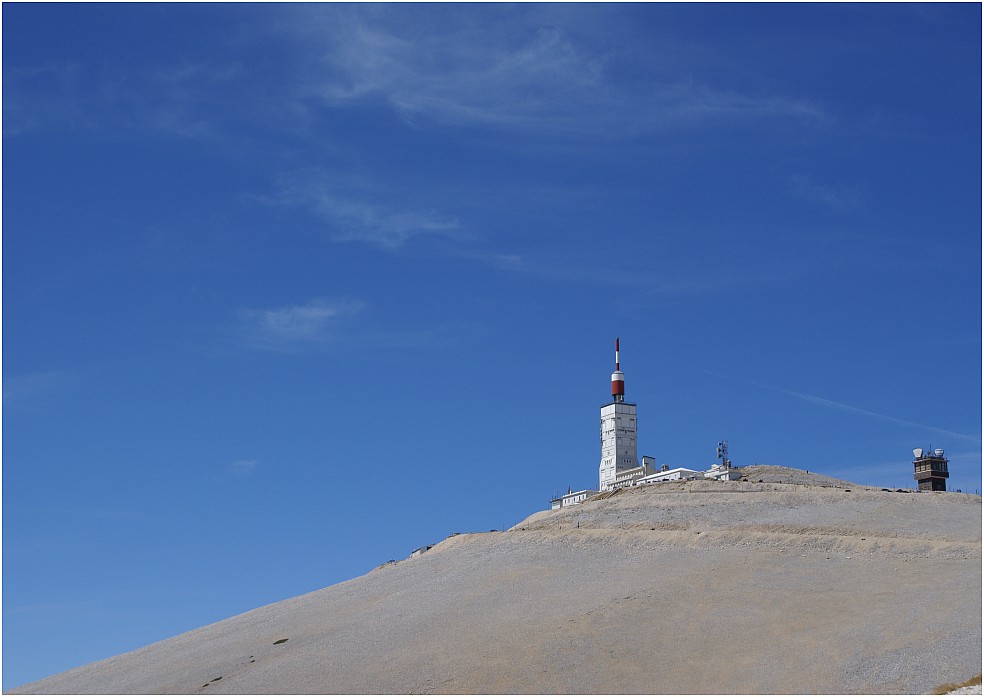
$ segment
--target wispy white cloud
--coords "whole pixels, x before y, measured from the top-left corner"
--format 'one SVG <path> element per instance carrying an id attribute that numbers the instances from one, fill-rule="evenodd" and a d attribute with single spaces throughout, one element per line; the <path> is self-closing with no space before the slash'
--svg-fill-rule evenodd
<path id="1" fill-rule="evenodd" d="M 791 190 L 794 195 L 803 200 L 819 204 L 839 212 L 858 208 L 861 203 L 861 197 L 857 187 L 842 187 L 825 185 L 817 183 L 807 176 L 803 175 L 796 175 L 791 178 L 790 183 Z"/>
<path id="2" fill-rule="evenodd" d="M 131 82 L 138 82 L 137 94 L 142 96 L 127 110 L 134 114 L 137 126 L 187 138 L 214 137 L 230 119 L 229 106 L 236 103 L 241 110 L 244 97 L 242 90 L 249 82 L 247 73 L 239 63 L 215 62 L 194 62 L 183 60 L 177 63 L 163 66 L 145 75 L 137 75 Z"/>
<path id="3" fill-rule="evenodd" d="M 66 61 L 32 65 L 5 66 L 4 137 L 37 130 L 94 130 L 102 128 L 162 133 L 185 138 L 213 137 L 220 129 L 215 124 L 229 120 L 228 105 L 248 98 L 246 74 L 238 63 L 193 63 L 182 60 L 172 64 L 139 68 L 128 65 L 100 65 Z"/>
<path id="4" fill-rule="evenodd" d="M 162 518 L 144 511 L 124 508 L 82 508 L 46 507 L 37 510 L 47 516 L 55 516 L 76 519 L 101 520 L 140 523 L 159 523 L 164 522 Z"/>
<path id="5" fill-rule="evenodd" d="M 86 111 L 83 107 L 84 97 L 81 93 L 80 75 L 83 70 L 78 63 L 66 61 L 57 61 L 40 64 L 17 66 L 8 61 L 3 70 L 4 89 L 3 112 L 3 133 L 5 137 L 42 128 L 76 126 L 87 121 Z"/>
<path id="6" fill-rule="evenodd" d="M 51 396 L 72 385 L 79 378 L 76 374 L 59 370 L 48 370 L 8 376 L 4 377 L 2 383 L 2 395 L 4 408 L 13 408 L 30 410 L 36 408 Z"/>
<path id="7" fill-rule="evenodd" d="M 356 301 L 329 301 L 322 299 L 314 299 L 303 305 L 292 305 L 269 309 L 240 308 L 237 314 L 240 321 L 239 336 L 243 344 L 254 349 L 291 352 L 310 350 L 331 342 L 334 338 L 333 330 L 338 319 L 344 316 L 356 314 L 364 308 L 364 303 Z"/>
<path id="8" fill-rule="evenodd" d="M 382 189 L 348 177 L 347 181 L 321 171 L 296 173 L 280 177 L 274 195 L 258 197 L 260 201 L 268 204 L 301 207 L 309 210 L 326 224 L 328 237 L 339 242 L 353 241 L 362 242 L 382 249 L 395 250 L 414 238 L 433 237 L 460 239 L 465 237 L 459 218 L 436 211 L 403 207 L 396 203 L 384 203 L 374 199 L 370 191 Z"/>
<path id="9" fill-rule="evenodd" d="M 378 247 L 391 249 L 402 245 L 412 238 L 422 236 L 436 236 L 454 237 L 459 229 L 459 222 L 456 218 L 446 217 L 432 211 L 409 211 L 393 210 L 382 204 L 340 198 L 326 192 L 309 197 L 308 202 L 321 217 L 332 224 L 331 237 L 337 241 L 361 241 Z"/>
<path id="10" fill-rule="evenodd" d="M 629 77 L 611 47 L 594 47 L 557 25 L 540 22 L 535 15 L 512 14 L 509 26 L 498 26 L 492 21 L 479 26 L 467 21 L 433 23 L 401 12 L 381 13 L 371 10 L 338 11 L 331 8 L 329 22 L 324 14 L 304 10 L 293 31 L 315 45 L 322 71 L 311 79 L 305 93 L 335 107 L 383 100 L 409 120 L 426 119 L 447 124 L 516 127 L 557 134 L 589 132 L 614 138 L 632 132 L 746 118 L 795 117 L 813 121 L 826 119 L 823 108 L 807 99 L 777 94 L 763 94 L 713 86 L 688 73 L 672 76 L 660 71 Z"/>
<path id="11" fill-rule="evenodd" d="M 229 464 L 228 469 L 229 473 L 237 477 L 246 477 L 252 474 L 255 470 L 257 466 L 257 461 L 254 459 L 244 459 L 240 460 L 237 460 Z"/>
<path id="12" fill-rule="evenodd" d="M 607 36 L 603 10 L 581 19 L 582 30 L 564 25 L 573 11 L 523 10 L 448 11 L 436 22 L 434 11 L 409 7 L 330 4 L 326 6 L 282 6 L 263 14 L 262 26 L 245 19 L 231 27 L 222 52 L 234 59 L 196 60 L 178 56 L 148 64 L 131 65 L 73 62 L 5 66 L 4 134 L 8 135 L 39 128 L 97 128 L 153 130 L 187 138 L 228 137 L 237 124 L 250 124 L 247 137 L 255 136 L 256 126 L 278 134 L 295 134 L 322 120 L 312 117 L 312 105 L 335 107 L 386 105 L 409 121 L 528 131 L 544 136 L 592 136 L 609 139 L 661 129 L 778 119 L 817 123 L 829 119 L 823 106 L 802 96 L 769 92 L 743 83 L 714 84 L 710 66 L 697 62 L 692 66 L 674 56 L 689 49 L 684 40 L 664 47 L 649 37 L 644 54 Z M 266 60 L 254 63 L 252 56 L 265 55 L 272 47 L 281 59 L 273 69 Z"/>
<path id="13" fill-rule="evenodd" d="M 382 97 L 408 118 L 421 116 L 452 123 L 491 123 L 520 125 L 534 118 L 547 116 L 560 100 L 590 102 L 590 94 L 601 89 L 601 60 L 580 55 L 565 35 L 556 28 L 539 28 L 519 47 L 489 46 L 489 38 L 460 31 L 455 34 L 411 39 L 399 36 L 390 29 L 357 21 L 355 30 L 338 36 L 325 59 L 332 75 L 317 87 L 318 94 L 330 103 L 337 104 Z"/>

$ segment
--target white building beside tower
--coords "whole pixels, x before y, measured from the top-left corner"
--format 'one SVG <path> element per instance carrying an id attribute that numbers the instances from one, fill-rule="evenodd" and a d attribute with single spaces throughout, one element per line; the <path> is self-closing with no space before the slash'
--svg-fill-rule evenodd
<path id="1" fill-rule="evenodd" d="M 636 480 L 648 473 L 646 467 L 640 467 L 637 452 L 637 425 L 636 404 L 624 402 L 624 374 L 620 371 L 619 350 L 619 341 L 617 337 L 616 342 L 616 369 L 611 378 L 612 402 L 601 406 L 600 420 L 601 460 L 599 468 L 599 490 L 606 491 L 623 486 L 632 486 Z"/>

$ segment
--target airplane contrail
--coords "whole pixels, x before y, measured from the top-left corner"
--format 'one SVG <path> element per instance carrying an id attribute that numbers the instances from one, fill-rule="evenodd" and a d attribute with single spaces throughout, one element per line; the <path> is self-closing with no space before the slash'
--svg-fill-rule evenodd
<path id="1" fill-rule="evenodd" d="M 848 412 L 908 426 L 932 431 L 952 437 L 970 441 L 978 444 L 982 442 L 980 437 L 959 433 L 931 426 L 908 421 L 891 416 L 870 411 L 828 399 L 795 391 L 764 384 L 751 380 L 739 378 L 732 378 L 751 385 L 789 395 L 808 402 Z M 717 377 L 728 379 L 728 377 L 707 369 L 706 372 Z"/>

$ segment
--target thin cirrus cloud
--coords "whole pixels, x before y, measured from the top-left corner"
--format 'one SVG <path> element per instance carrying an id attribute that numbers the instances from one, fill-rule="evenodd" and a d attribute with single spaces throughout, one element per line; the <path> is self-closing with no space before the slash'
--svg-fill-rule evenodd
<path id="1" fill-rule="evenodd" d="M 409 209 L 372 200 L 368 194 L 361 194 L 351 189 L 367 188 L 335 181 L 332 177 L 319 173 L 301 173 L 279 178 L 276 194 L 258 197 L 262 203 L 307 209 L 327 225 L 328 236 L 334 241 L 341 242 L 355 241 L 365 243 L 380 249 L 395 250 L 414 238 L 433 237 L 456 239 L 464 236 L 459 219 L 433 210 Z"/>
<path id="2" fill-rule="evenodd" d="M 230 102 L 240 104 L 249 95 L 247 74 L 238 63 L 192 63 L 185 61 L 157 66 L 117 64 L 107 65 L 75 61 L 53 61 L 42 64 L 15 65 L 5 69 L 4 76 L 11 98 L 4 105 L 4 135 L 8 137 L 39 130 L 87 130 L 110 129 L 114 132 L 132 130 L 147 133 L 162 133 L 185 138 L 214 137 L 219 130 L 218 124 L 228 121 L 227 107 Z"/>
<path id="3" fill-rule="evenodd" d="M 520 30 L 512 23 L 508 31 L 496 31 L 494 23 L 478 25 L 464 21 L 446 23 L 432 29 L 397 13 L 353 12 L 306 15 L 305 26 L 293 32 L 314 42 L 319 73 L 308 78 L 303 91 L 334 107 L 384 101 L 410 121 L 425 119 L 446 124 L 530 129 L 555 134 L 629 134 L 716 120 L 778 117 L 822 121 L 827 117 L 819 105 L 801 98 L 710 85 L 687 72 L 674 76 L 648 57 L 640 72 L 636 57 L 618 54 L 619 48 L 592 46 L 556 25 L 538 23 L 534 17 Z M 633 78 L 626 73 L 626 65 L 632 65 Z"/>
<path id="4" fill-rule="evenodd" d="M 844 212 L 859 208 L 861 204 L 861 198 L 857 187 L 851 188 L 840 186 L 832 186 L 818 183 L 806 175 L 796 175 L 791 177 L 790 184 L 792 193 L 800 199 L 821 205 L 837 212 Z"/>
<path id="5" fill-rule="evenodd" d="M 702 49 L 681 41 L 637 54 L 616 34 L 594 31 L 595 40 L 559 24 L 569 13 L 545 9 L 446 13 L 436 22 L 432 10 L 330 5 L 266 10 L 261 25 L 244 20 L 223 50 L 244 49 L 238 57 L 195 62 L 187 59 L 130 66 L 69 62 L 9 66 L 3 73 L 13 99 L 4 104 L 4 134 L 12 135 L 41 128 L 132 128 L 194 138 L 213 137 L 246 121 L 279 132 L 293 132 L 312 101 L 333 108 L 382 103 L 412 122 L 426 120 L 442 124 L 533 131 L 541 135 L 593 135 L 605 138 L 744 119 L 792 118 L 815 123 L 828 119 L 821 104 L 796 96 L 720 81 L 714 63 L 733 62 L 734 56 L 717 55 L 707 63 L 688 55 L 701 55 Z M 254 65 L 250 56 L 262 54 L 278 44 L 292 58 L 274 72 Z M 587 19 L 593 25 L 604 25 L 603 12 Z"/>
<path id="6" fill-rule="evenodd" d="M 231 475 L 238 477 L 247 477 L 253 473 L 257 466 L 257 461 L 254 459 L 243 459 L 241 460 L 237 460 L 229 464 L 228 471 Z"/>
<path id="7" fill-rule="evenodd" d="M 54 400 L 67 389 L 77 387 L 81 381 L 81 374 L 59 370 L 48 370 L 7 376 L 3 378 L 2 398 L 4 408 L 23 409 L 29 411 L 38 409 Z"/>
<path id="8" fill-rule="evenodd" d="M 330 236 L 336 241 L 360 241 L 384 249 L 392 249 L 401 246 L 412 238 L 425 236 L 456 237 L 460 227 L 458 219 L 444 216 L 432 211 L 411 211 L 393 210 L 383 205 L 364 201 L 347 199 L 325 192 L 310 195 L 305 202 L 317 215 L 332 224 Z"/>
<path id="9" fill-rule="evenodd" d="M 365 327 L 351 327 L 345 320 L 362 312 L 366 305 L 360 301 L 330 301 L 323 299 L 314 299 L 304 304 L 265 309 L 240 308 L 237 313 L 239 323 L 236 338 L 239 349 L 286 354 L 303 354 L 329 351 L 348 352 L 357 346 L 359 351 L 369 348 L 379 348 L 404 350 L 453 345 L 457 342 L 468 342 L 484 337 L 486 330 L 482 322 L 445 324 L 429 327 L 417 326 L 411 329 L 372 330 Z M 228 472 L 245 476 L 255 469 L 256 461 L 246 459 L 230 464 Z"/>
<path id="10" fill-rule="evenodd" d="M 380 28 L 362 24 L 358 30 L 339 36 L 326 58 L 333 77 L 320 85 L 318 92 L 329 103 L 339 105 L 380 96 L 409 118 L 419 115 L 447 122 L 521 125 L 531 119 L 547 117 L 559 101 L 586 102 L 601 86 L 600 62 L 582 57 L 558 29 L 540 29 L 521 47 L 510 51 L 488 45 L 488 37 L 434 37 L 410 41 Z"/>
<path id="11" fill-rule="evenodd" d="M 329 301 L 322 299 L 314 299 L 303 305 L 291 305 L 269 309 L 241 308 L 237 313 L 239 321 L 239 337 L 243 345 L 251 349 L 287 352 L 294 352 L 317 349 L 331 343 L 335 338 L 335 329 L 340 318 L 361 312 L 365 304 L 357 301 Z"/>

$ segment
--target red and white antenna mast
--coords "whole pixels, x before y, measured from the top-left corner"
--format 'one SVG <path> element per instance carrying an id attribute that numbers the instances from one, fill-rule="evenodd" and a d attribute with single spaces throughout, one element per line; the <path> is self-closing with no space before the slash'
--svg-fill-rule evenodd
<path id="1" fill-rule="evenodd" d="M 615 365 L 616 369 L 611 378 L 612 384 L 612 395 L 615 402 L 624 402 L 624 374 L 620 371 L 619 350 L 619 339 L 616 337 L 615 348 Z"/>

